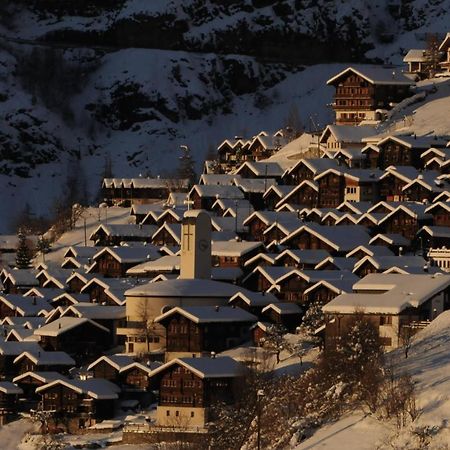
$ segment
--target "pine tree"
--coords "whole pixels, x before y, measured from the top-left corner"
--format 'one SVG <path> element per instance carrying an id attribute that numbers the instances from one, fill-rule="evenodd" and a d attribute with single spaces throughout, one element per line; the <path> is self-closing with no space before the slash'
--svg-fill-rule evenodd
<path id="1" fill-rule="evenodd" d="M 186 145 L 181 145 L 182 155 L 179 157 L 180 163 L 178 170 L 178 175 L 180 178 L 189 179 L 190 185 L 195 184 L 197 176 L 195 170 L 195 162 L 192 155 L 190 148 Z"/>
<path id="2" fill-rule="evenodd" d="M 50 241 L 42 236 L 38 239 L 36 246 L 36 251 L 41 253 L 43 257 L 43 261 L 45 261 L 45 254 L 47 254 L 50 250 Z"/>
<path id="3" fill-rule="evenodd" d="M 19 241 L 16 253 L 16 267 L 20 269 L 28 269 L 31 265 L 31 260 L 32 256 L 29 247 L 27 243 L 27 237 L 23 229 L 20 229 L 17 236 L 18 236 Z"/>

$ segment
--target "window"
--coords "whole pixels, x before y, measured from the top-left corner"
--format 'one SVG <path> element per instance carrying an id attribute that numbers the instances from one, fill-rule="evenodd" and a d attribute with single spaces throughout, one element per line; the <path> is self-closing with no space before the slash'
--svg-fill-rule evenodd
<path id="1" fill-rule="evenodd" d="M 194 411 L 191 411 L 190 416 L 192 418 L 193 418 L 195 414 L 194 415 Z"/>
<path id="2" fill-rule="evenodd" d="M 179 412 L 177 409 L 175 416 L 176 414 L 176 417 L 179 417 Z"/>
<path id="3" fill-rule="evenodd" d="M 380 325 L 388 325 L 392 324 L 392 316 L 380 316 Z"/>
<path id="4" fill-rule="evenodd" d="M 167 417 L 170 416 L 170 411 L 168 410 L 167 409 L 166 414 Z"/>

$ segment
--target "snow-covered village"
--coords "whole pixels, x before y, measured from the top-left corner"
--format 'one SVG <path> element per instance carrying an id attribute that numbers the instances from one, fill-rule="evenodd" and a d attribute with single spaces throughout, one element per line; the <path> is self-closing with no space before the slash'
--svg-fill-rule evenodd
<path id="1" fill-rule="evenodd" d="M 110 448 L 120 450 L 450 450 L 450 0 L 2 0 L 0 10 L 0 450 L 46 450 Z"/>

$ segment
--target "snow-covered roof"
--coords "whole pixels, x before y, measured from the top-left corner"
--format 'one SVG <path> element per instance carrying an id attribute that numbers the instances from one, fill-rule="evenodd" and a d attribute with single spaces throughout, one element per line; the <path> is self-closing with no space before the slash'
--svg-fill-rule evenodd
<path id="1" fill-rule="evenodd" d="M 0 392 L 1 392 L 7 395 L 18 395 L 23 394 L 23 390 L 20 387 L 13 383 L 9 381 L 0 381 Z"/>
<path id="2" fill-rule="evenodd" d="M 405 63 L 412 62 L 425 62 L 427 61 L 426 50 L 422 49 L 410 49 L 404 57 L 403 60 Z"/>
<path id="3" fill-rule="evenodd" d="M 200 177 L 199 184 L 208 185 L 232 185 L 234 180 L 239 179 L 241 175 L 229 174 L 202 174 Z"/>
<path id="4" fill-rule="evenodd" d="M 230 298 L 229 303 L 232 303 L 238 299 L 242 299 L 245 303 L 251 307 L 258 306 L 266 306 L 271 303 L 275 303 L 279 301 L 273 294 L 266 292 L 253 292 L 249 291 L 243 292 L 239 291 L 234 295 Z"/>
<path id="5" fill-rule="evenodd" d="M 367 244 L 365 245 L 361 245 L 357 247 L 351 251 L 346 254 L 346 257 L 351 257 L 355 254 L 360 251 L 362 251 L 368 255 L 371 256 L 394 256 L 393 252 L 387 247 L 382 245 L 373 245 Z"/>
<path id="6" fill-rule="evenodd" d="M 63 385 L 81 394 L 87 395 L 97 400 L 118 399 L 120 391 L 119 387 L 113 383 L 105 379 L 99 378 L 92 378 L 85 380 L 69 380 L 64 378 L 60 378 L 40 387 L 36 388 L 36 393 L 41 393 L 54 386 L 59 385 Z"/>
<path id="7" fill-rule="evenodd" d="M 19 355 L 14 359 L 14 364 L 24 358 L 28 358 L 35 364 L 39 366 L 57 365 L 70 366 L 74 366 L 75 362 L 66 352 L 62 351 L 46 351 L 42 350 L 36 351 L 25 351 Z"/>
<path id="8" fill-rule="evenodd" d="M 128 275 L 133 275 L 144 274 L 150 272 L 157 272 L 162 271 L 166 272 L 179 271 L 180 267 L 181 258 L 178 254 L 174 256 L 168 255 L 153 261 L 148 261 L 138 265 L 134 266 L 126 271 Z"/>
<path id="9" fill-rule="evenodd" d="M 202 198 L 217 198 L 240 199 L 244 199 L 244 194 L 240 188 L 234 185 L 194 185 L 190 192 L 190 198 L 193 195 L 194 191 Z"/>
<path id="10" fill-rule="evenodd" d="M 110 331 L 105 327 L 91 320 L 86 318 L 74 317 L 60 317 L 60 318 L 41 327 L 34 330 L 34 334 L 40 336 L 49 336 L 56 337 L 86 323 L 89 323 L 94 326 L 107 333 Z"/>
<path id="11" fill-rule="evenodd" d="M 59 373 L 55 371 L 28 371 L 13 378 L 13 382 L 16 383 L 28 377 L 33 378 L 43 383 L 48 383 L 57 379 L 62 379 L 66 378 Z"/>
<path id="12" fill-rule="evenodd" d="M 11 279 L 12 284 L 18 286 L 38 286 L 39 282 L 36 277 L 36 272 L 31 269 L 14 269 L 7 272 L 8 274 L 7 278 Z"/>
<path id="13" fill-rule="evenodd" d="M 446 239 L 450 238 L 450 227 L 444 226 L 423 226 L 417 233 L 418 235 L 423 232 L 433 237 L 438 238 L 446 238 Z"/>
<path id="14" fill-rule="evenodd" d="M 77 317 L 81 317 L 86 318 L 93 320 L 111 320 L 122 319 L 126 317 L 126 310 L 125 306 L 106 305 L 102 305 L 90 303 L 83 303 L 81 304 L 71 305 L 64 311 L 62 315 L 63 317 L 68 316 L 71 314 L 75 314 Z"/>
<path id="15" fill-rule="evenodd" d="M 24 297 L 20 295 L 12 294 L 8 294 L 6 295 L 0 296 L 0 301 L 6 304 L 10 308 L 15 311 L 24 316 L 37 316 L 41 310 L 50 311 L 53 309 L 46 299 L 39 297 Z"/>
<path id="16" fill-rule="evenodd" d="M 276 302 L 278 303 L 273 303 L 268 305 L 262 309 L 262 313 L 268 312 L 268 311 L 272 310 L 276 312 L 276 313 L 280 315 L 301 314 L 302 310 L 299 305 L 295 303 L 281 302 Z"/>
<path id="17" fill-rule="evenodd" d="M 350 125 L 337 125 L 333 124 L 331 125 L 327 125 L 320 138 L 320 142 L 326 142 L 326 139 L 329 134 L 333 135 L 336 141 L 344 143 L 361 143 L 361 139 L 365 137 L 370 136 L 376 133 L 376 127 L 372 125 L 362 125 L 358 126 Z"/>
<path id="18" fill-rule="evenodd" d="M 282 244 L 289 241 L 301 232 L 304 231 L 308 232 L 322 240 L 337 251 L 349 251 L 359 245 L 367 243 L 370 238 L 366 228 L 358 225 L 326 226 L 312 223 L 300 227 L 295 231 L 281 241 Z"/>
<path id="19" fill-rule="evenodd" d="M 372 314 L 398 314 L 405 309 L 411 307 L 417 308 L 426 301 L 445 289 L 450 285 L 450 275 L 446 274 L 419 274 L 369 274 L 361 280 L 353 285 L 353 289 L 357 292 L 339 295 L 321 308 L 325 313 L 332 314 L 336 313 L 351 314 L 357 310 L 361 310 L 365 313 Z M 375 293 L 370 293 L 370 291 L 385 291 L 380 294 Z M 364 291 L 364 293 L 357 293 L 359 291 Z"/>
<path id="20" fill-rule="evenodd" d="M 201 279 L 176 279 L 174 280 L 162 281 L 155 283 L 149 283 L 140 285 L 126 291 L 125 294 L 128 297 L 138 296 L 161 297 L 190 297 L 229 298 L 239 291 L 244 289 L 234 285 L 211 280 Z"/>
<path id="21" fill-rule="evenodd" d="M 403 268 L 408 272 L 408 268 L 412 268 L 414 267 L 419 268 L 423 273 L 423 268 L 426 264 L 426 262 L 421 256 L 407 255 L 398 256 L 394 255 L 390 256 L 367 255 L 356 263 L 353 271 L 357 272 L 360 267 L 368 262 L 375 267 L 378 271 L 386 270 L 392 267 Z"/>
<path id="22" fill-rule="evenodd" d="M 0 355 L 9 356 L 16 356 L 21 354 L 26 351 L 33 352 L 37 352 L 41 350 L 41 348 L 37 342 L 29 341 L 15 342 L 17 341 L 0 341 Z"/>
<path id="23" fill-rule="evenodd" d="M 410 245 L 410 241 L 402 235 L 398 233 L 379 233 L 372 238 L 370 239 L 369 244 L 373 244 L 379 240 L 381 240 L 389 244 L 390 245 L 402 246 L 407 247 Z"/>
<path id="24" fill-rule="evenodd" d="M 120 263 L 126 264 L 132 263 L 136 263 L 147 260 L 152 260 L 160 256 L 157 247 L 153 246 L 145 245 L 147 246 L 135 247 L 128 247 L 124 246 L 118 247 L 106 247 L 101 250 L 93 256 L 94 261 L 106 253 L 110 254 Z"/>
<path id="25" fill-rule="evenodd" d="M 262 177 L 262 176 L 267 177 L 281 177 L 284 171 L 278 162 L 260 161 L 246 161 L 236 170 L 236 174 L 240 174 L 241 171 L 247 168 L 257 176 Z"/>
<path id="26" fill-rule="evenodd" d="M 382 66 L 368 65 L 360 67 L 348 67 L 327 81 L 327 85 L 332 85 L 344 75 L 350 72 L 352 72 L 360 76 L 370 83 L 378 85 L 401 85 L 410 86 L 415 84 L 415 82 L 403 74 L 399 68 L 387 68 Z"/>
<path id="27" fill-rule="evenodd" d="M 119 354 L 114 355 L 102 356 L 97 359 L 88 366 L 86 370 L 91 371 L 97 365 L 102 362 L 105 362 L 114 368 L 119 371 L 120 369 L 129 365 L 134 362 L 133 358 L 127 355 Z"/>
<path id="28" fill-rule="evenodd" d="M 125 224 L 100 224 L 94 231 L 88 239 L 93 240 L 95 235 L 100 231 L 103 231 L 107 236 L 112 237 L 126 237 L 145 238 L 149 238 L 155 232 L 156 228 L 155 226 L 151 225 Z"/>
<path id="29" fill-rule="evenodd" d="M 186 306 L 184 307 L 176 307 L 159 316 L 154 319 L 155 322 L 163 322 L 168 318 L 175 314 L 179 314 L 198 324 L 203 323 L 246 322 L 257 322 L 257 317 L 242 309 L 228 306 Z"/>
<path id="30" fill-rule="evenodd" d="M 438 50 L 441 51 L 446 51 L 450 45 L 450 32 L 447 32 L 447 33 L 444 39 L 440 45 Z"/>
<path id="31" fill-rule="evenodd" d="M 228 356 L 219 356 L 212 358 L 205 357 L 191 358 L 177 358 L 172 360 L 153 370 L 150 376 L 152 377 L 175 365 L 180 365 L 191 371 L 199 377 L 203 379 L 212 378 L 233 378 L 243 376 L 245 372 L 245 366 L 239 362 Z"/>

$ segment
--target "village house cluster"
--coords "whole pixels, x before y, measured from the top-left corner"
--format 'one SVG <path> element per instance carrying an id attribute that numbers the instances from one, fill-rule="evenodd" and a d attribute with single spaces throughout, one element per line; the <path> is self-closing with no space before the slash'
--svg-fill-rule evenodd
<path id="1" fill-rule="evenodd" d="M 218 148 L 218 164 L 207 163 L 197 185 L 188 186 L 188 180 L 134 179 L 104 179 L 102 193 L 108 204 L 129 204 L 130 223 L 119 225 L 102 222 L 89 237 L 90 245 L 68 247 L 61 266 L 42 263 L 31 269 L 4 268 L 0 275 L 3 291 L 0 297 L 1 340 L 0 345 L 0 415 L 4 423 L 23 410 L 42 414 L 45 427 L 76 432 L 102 423 L 116 428 L 115 415 L 119 410 L 139 410 L 157 401 L 156 420 L 125 425 L 124 431 L 152 433 L 194 431 L 204 434 L 214 416 L 213 405 L 218 401 L 233 403 L 235 390 L 247 370 L 244 361 L 221 353 L 246 343 L 262 345 L 273 327 L 295 334 L 314 304 L 325 314 L 315 332 L 327 347 L 342 334 L 354 313 L 363 314 L 377 327 L 382 345 L 388 350 L 401 346 L 404 337 L 424 327 L 450 305 L 450 136 L 419 136 L 379 130 L 378 125 L 394 105 L 411 95 L 414 80 L 387 67 L 349 68 L 328 80 L 336 89 L 334 104 L 336 124 L 326 126 L 315 144 L 317 157 L 290 159 L 271 158 L 289 139 L 285 129 L 272 134 L 264 132 L 249 140 L 240 137 L 222 142 Z"/>

